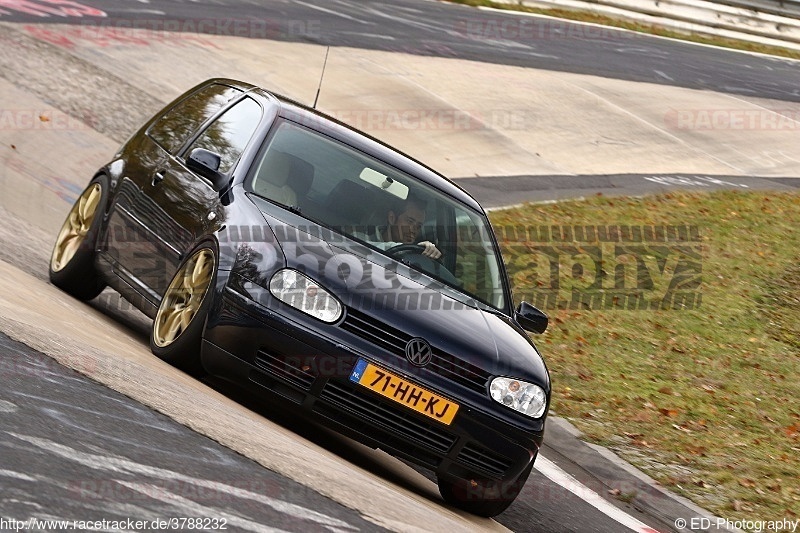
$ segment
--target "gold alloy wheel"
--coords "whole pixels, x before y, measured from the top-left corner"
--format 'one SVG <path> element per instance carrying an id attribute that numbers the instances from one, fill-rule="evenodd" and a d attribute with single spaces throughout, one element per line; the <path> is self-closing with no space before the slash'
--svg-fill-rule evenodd
<path id="1" fill-rule="evenodd" d="M 73 206 L 57 238 L 51 261 L 51 271 L 57 272 L 64 268 L 72 259 L 82 243 L 92 224 L 102 195 L 101 185 L 96 183 L 91 187 L 87 189 Z"/>
<path id="2" fill-rule="evenodd" d="M 175 341 L 188 327 L 200 308 L 213 276 L 214 266 L 214 253 L 208 249 L 202 249 L 194 254 L 177 272 L 169 286 L 157 313 L 153 328 L 153 338 L 156 345 L 163 348 Z"/>

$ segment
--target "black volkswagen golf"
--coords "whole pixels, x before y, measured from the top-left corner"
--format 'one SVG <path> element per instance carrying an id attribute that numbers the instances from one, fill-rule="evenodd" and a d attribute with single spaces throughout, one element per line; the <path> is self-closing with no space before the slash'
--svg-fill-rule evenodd
<path id="1" fill-rule="evenodd" d="M 57 238 L 50 264 L 50 281 L 79 299 L 92 299 L 109 285 L 152 319 L 151 349 L 157 356 L 195 375 L 213 374 L 290 405 L 346 435 L 435 471 L 443 500 L 479 515 L 494 516 L 506 509 L 526 482 L 542 442 L 551 389 L 547 367 L 523 328 L 540 333 L 547 327 L 547 316 L 524 302 L 514 309 L 507 275 L 489 222 L 479 203 L 454 183 L 400 152 L 319 112 L 254 86 L 232 80 L 212 79 L 186 92 L 145 124 L 92 179 L 71 210 Z"/>

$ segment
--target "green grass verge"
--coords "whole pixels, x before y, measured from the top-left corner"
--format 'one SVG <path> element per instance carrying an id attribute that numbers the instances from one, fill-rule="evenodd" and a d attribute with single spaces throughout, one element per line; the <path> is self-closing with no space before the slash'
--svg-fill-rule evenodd
<path id="1" fill-rule="evenodd" d="M 445 0 L 449 2 L 478 7 L 486 7 L 544 15 L 570 20 L 593 23 L 613 27 L 621 28 L 638 32 L 722 47 L 796 59 L 800 59 L 800 51 L 776 46 L 687 32 L 681 32 L 656 25 L 649 25 L 623 20 L 600 14 L 579 10 L 537 8 L 516 4 L 509 4 L 487 0 Z"/>
<path id="2" fill-rule="evenodd" d="M 697 225 L 702 249 L 702 303 L 697 309 L 655 310 L 550 310 L 551 325 L 545 334 L 535 338 L 550 368 L 553 382 L 552 410 L 569 419 L 592 441 L 609 447 L 669 488 L 719 515 L 730 519 L 762 519 L 797 518 L 800 513 L 800 377 L 800 194 L 722 191 L 705 194 L 680 193 L 640 198 L 601 197 L 546 205 L 535 204 L 491 213 L 516 292 L 534 294 L 542 289 L 542 276 L 531 275 L 531 256 L 536 244 L 502 236 L 503 228 L 524 226 L 659 225 Z M 617 260 L 603 258 L 603 270 L 614 273 Z"/>

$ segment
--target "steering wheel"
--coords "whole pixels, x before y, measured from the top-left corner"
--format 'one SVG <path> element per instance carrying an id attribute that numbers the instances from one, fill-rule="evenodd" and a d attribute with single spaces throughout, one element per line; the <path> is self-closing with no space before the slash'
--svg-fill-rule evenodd
<path id="1" fill-rule="evenodd" d="M 401 244 L 390 248 L 386 250 L 387 255 L 389 255 L 395 258 L 399 259 L 407 255 L 413 254 L 417 254 L 421 255 L 425 248 L 424 246 L 417 244 Z"/>
<path id="2" fill-rule="evenodd" d="M 461 282 L 440 262 L 421 254 L 425 249 L 424 245 L 414 244 L 401 244 L 386 250 L 386 254 L 408 265 L 417 267 L 424 272 L 431 274 L 452 285 L 457 287 L 461 287 Z"/>

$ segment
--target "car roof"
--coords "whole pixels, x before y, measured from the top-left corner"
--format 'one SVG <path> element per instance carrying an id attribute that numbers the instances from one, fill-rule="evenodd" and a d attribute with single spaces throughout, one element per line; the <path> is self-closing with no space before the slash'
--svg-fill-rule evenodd
<path id="1" fill-rule="evenodd" d="M 333 138 L 373 156 L 406 173 L 416 177 L 478 211 L 484 213 L 483 209 L 477 201 L 461 187 L 421 162 L 385 143 L 326 114 L 278 93 L 244 82 L 228 79 L 213 79 L 207 83 L 222 83 L 233 86 L 250 93 L 258 93 L 279 106 L 278 115 L 283 118 L 300 124 L 313 130 Z"/>

